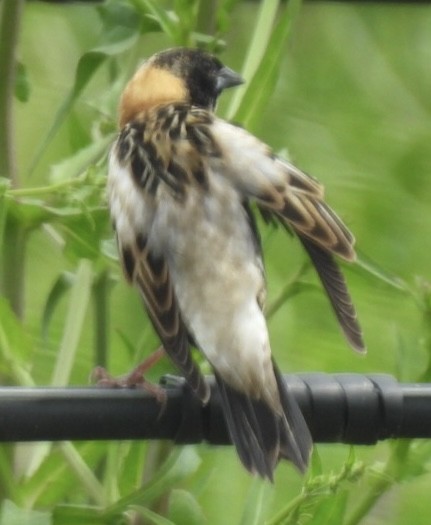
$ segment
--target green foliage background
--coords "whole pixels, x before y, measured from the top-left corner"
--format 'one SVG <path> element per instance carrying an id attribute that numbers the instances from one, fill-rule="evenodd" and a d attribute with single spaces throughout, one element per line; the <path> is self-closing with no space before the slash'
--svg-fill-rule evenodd
<path id="1" fill-rule="evenodd" d="M 0 132 L 14 144 L 0 143 L 0 226 L 2 293 L 0 300 L 0 372 L 3 384 L 85 384 L 94 364 L 106 364 L 112 373 L 124 373 L 158 345 L 135 292 L 123 282 L 115 254 L 105 200 L 106 155 L 116 129 L 116 108 L 122 87 L 138 64 L 155 51 L 174 45 L 203 45 L 219 53 L 223 61 L 246 76 L 247 87 L 224 95 L 218 113 L 241 123 L 325 184 L 329 201 L 356 234 L 359 264 L 344 267 L 364 330 L 369 353 L 364 358 L 351 352 L 339 333 L 334 318 L 297 242 L 280 231 L 262 228 L 269 285 L 269 321 L 273 350 L 284 371 L 387 372 L 404 381 L 430 381 L 431 331 L 430 271 L 431 235 L 431 100 L 429 96 L 431 81 L 431 7 L 405 4 L 387 5 L 264 0 L 260 2 L 179 0 L 160 2 L 148 0 L 108 1 L 100 5 L 64 4 L 2 0 L 2 21 L 17 4 L 23 4 L 17 48 L 15 95 L 13 101 L 0 90 Z M 317 446 L 310 473 L 303 479 L 286 463 L 278 467 L 274 486 L 252 479 L 242 468 L 232 449 L 204 446 L 175 449 L 164 443 L 77 443 L 0 446 L 0 524 L 117 524 L 121 523 L 188 524 L 381 524 L 429 523 L 431 512 L 429 497 L 431 443 L 404 441 L 371 447 Z M 3 25 L 0 53 L 1 71 L 14 48 Z M 152 372 L 154 379 L 171 368 L 166 361 Z M 5 107 L 14 109 L 11 122 L 4 118 Z"/>

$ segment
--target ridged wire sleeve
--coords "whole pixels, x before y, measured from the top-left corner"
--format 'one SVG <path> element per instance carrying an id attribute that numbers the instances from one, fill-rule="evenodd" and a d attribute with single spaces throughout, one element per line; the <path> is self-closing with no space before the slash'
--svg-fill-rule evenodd
<path id="1" fill-rule="evenodd" d="M 206 442 L 212 444 L 226 445 L 230 443 L 216 386 L 212 377 L 208 377 L 212 392 L 210 402 L 205 406 L 196 398 L 182 379 L 174 376 L 167 376 L 161 380 L 167 391 L 166 403 L 162 405 L 145 390 L 97 388 L 0 388 L 0 441 L 5 442 L 78 440 L 141 439 L 168 439 L 181 444 Z M 358 444 L 372 444 L 388 438 L 431 438 L 431 384 L 401 384 L 389 375 L 327 374 L 311 373 L 284 376 L 289 391 L 296 399 L 307 421 L 315 442 Z"/>

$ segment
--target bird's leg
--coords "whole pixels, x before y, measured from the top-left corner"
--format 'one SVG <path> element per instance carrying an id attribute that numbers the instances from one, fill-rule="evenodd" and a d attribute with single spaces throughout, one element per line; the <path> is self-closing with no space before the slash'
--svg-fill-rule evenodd
<path id="1" fill-rule="evenodd" d="M 117 377 L 112 376 L 105 368 L 99 366 L 94 369 L 91 375 L 91 380 L 98 386 L 112 388 L 143 388 L 155 397 L 158 401 L 163 402 L 166 400 L 166 393 L 164 389 L 158 385 L 151 383 L 145 379 L 144 374 L 162 358 L 165 354 L 163 347 L 159 347 L 157 350 L 130 372 L 124 375 Z"/>

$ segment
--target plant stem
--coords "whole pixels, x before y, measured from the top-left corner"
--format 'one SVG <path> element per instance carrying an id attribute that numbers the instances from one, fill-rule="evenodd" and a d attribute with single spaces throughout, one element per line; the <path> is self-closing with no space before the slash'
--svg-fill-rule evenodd
<path id="1" fill-rule="evenodd" d="M 278 525 L 285 522 L 295 510 L 300 507 L 300 505 L 306 501 L 308 497 L 307 491 L 303 491 L 290 501 L 288 505 L 284 508 L 271 519 L 266 522 L 266 525 Z"/>
<path id="2" fill-rule="evenodd" d="M 142 486 L 150 482 L 166 461 L 173 449 L 173 446 L 171 442 L 161 441 L 160 440 L 151 443 L 148 445 L 144 469 L 142 476 Z M 149 509 L 161 515 L 166 515 L 168 505 L 170 490 L 166 490 L 149 505 Z M 136 525 L 139 525 L 140 521 L 136 521 Z M 136 520 L 140 520 L 138 516 Z"/>
<path id="3" fill-rule="evenodd" d="M 12 188 L 18 188 L 19 180 L 16 163 L 14 143 L 13 110 L 13 102 L 16 67 L 16 50 L 20 25 L 20 21 L 24 0 L 4 0 L 0 17 L 0 141 L 0 176 L 8 178 L 11 182 Z M 2 291 L 10 303 L 15 313 L 19 318 L 23 318 L 24 300 L 24 262 L 26 233 L 18 223 L 11 217 L 7 217 L 6 220 L 2 251 L 2 277 L 1 281 Z"/>
<path id="4" fill-rule="evenodd" d="M 77 178 L 70 179 L 56 183 L 43 186 L 20 188 L 11 189 L 6 191 L 6 196 L 15 198 L 22 197 L 26 198 L 29 197 L 36 197 L 41 195 L 52 194 L 52 193 L 71 188 L 74 186 L 82 185 L 83 181 L 83 177 L 75 177 Z"/>
<path id="5" fill-rule="evenodd" d="M 351 515 L 343 525 L 359 525 L 363 518 L 368 515 L 373 508 L 384 494 L 401 479 L 402 469 L 406 463 L 406 459 L 409 453 L 412 440 L 400 440 L 393 444 L 392 451 L 383 470 L 371 484 L 367 493 Z"/>
<path id="6" fill-rule="evenodd" d="M 273 28 L 274 23 L 276 20 L 280 2 L 279 0 L 263 0 L 260 4 L 256 23 L 251 41 L 247 53 L 242 70 L 242 75 L 247 84 L 256 72 L 262 59 L 263 59 Z M 245 92 L 247 88 L 244 86 L 236 89 L 227 112 L 227 119 L 233 119 L 240 105 Z"/>
<path id="7" fill-rule="evenodd" d="M 199 3 L 199 8 L 197 18 L 196 30 L 202 33 L 210 35 L 214 35 L 216 30 L 216 18 L 217 6 L 218 0 L 201 0 Z"/>
<path id="8" fill-rule="evenodd" d="M 16 48 L 20 24 L 20 19 L 24 0 L 4 0 L 1 12 L 0 27 L 0 114 L 0 176 L 6 177 L 10 179 L 13 187 L 17 187 L 19 183 L 15 160 L 14 147 L 14 134 L 12 114 L 13 112 L 13 96 L 15 83 L 16 61 Z"/>
<path id="9" fill-rule="evenodd" d="M 95 338 L 95 366 L 101 366 L 106 368 L 108 365 L 108 352 L 109 348 L 108 339 L 109 312 L 108 303 L 108 294 L 110 286 L 108 270 L 103 270 L 98 276 L 93 285 L 93 299 L 95 318 L 94 336 Z"/>
<path id="10" fill-rule="evenodd" d="M 304 283 L 300 280 L 309 267 L 309 262 L 305 261 L 294 276 L 285 284 L 277 297 L 270 303 L 269 303 L 265 309 L 265 316 L 268 321 L 286 302 L 287 300 L 296 295 L 307 288 L 314 289 L 314 286 L 310 284 Z"/>
<path id="11" fill-rule="evenodd" d="M 24 317 L 24 288 L 25 252 L 27 233 L 17 221 L 12 217 L 7 217 L 3 241 L 3 248 L 1 256 L 2 260 L 1 285 L 1 291 L 8 300 L 13 311 L 20 320 Z"/>
<path id="12" fill-rule="evenodd" d="M 21 503 L 21 494 L 12 471 L 10 458 L 11 458 L 11 444 L 0 444 L 0 496 L 2 501 L 8 499 L 12 500 L 17 504 Z"/>

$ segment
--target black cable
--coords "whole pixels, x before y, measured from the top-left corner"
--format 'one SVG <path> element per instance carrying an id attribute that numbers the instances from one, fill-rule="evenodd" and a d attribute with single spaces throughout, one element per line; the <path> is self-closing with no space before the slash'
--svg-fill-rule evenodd
<path id="1" fill-rule="evenodd" d="M 168 376 L 163 380 L 167 393 L 167 400 L 164 406 L 144 390 L 131 389 L 83 388 L 0 388 L 0 441 L 6 442 L 35 441 L 133 439 L 169 439 L 179 443 L 198 443 L 204 441 L 214 444 L 228 444 L 229 442 L 216 386 L 212 378 L 207 378 L 213 388 L 210 403 L 204 408 L 181 378 Z M 431 384 L 401 384 L 389 375 L 326 374 L 285 375 L 287 388 L 298 401 L 316 442 L 334 442 L 356 444 L 372 444 L 388 438 L 431 438 Z"/>
<path id="2" fill-rule="evenodd" d="M 373 4 L 427 4 L 431 2 L 431 0 L 304 0 L 308 3 L 319 2 L 319 3 L 323 2 L 352 3 L 361 4 L 366 3 Z M 103 4 L 104 0 L 37 0 L 37 1 L 46 3 L 57 4 L 71 4 L 75 3 L 86 4 Z M 256 3 L 257 0 L 248 0 Z M 36 1 L 34 0 L 26 0 L 29 1 Z"/>

